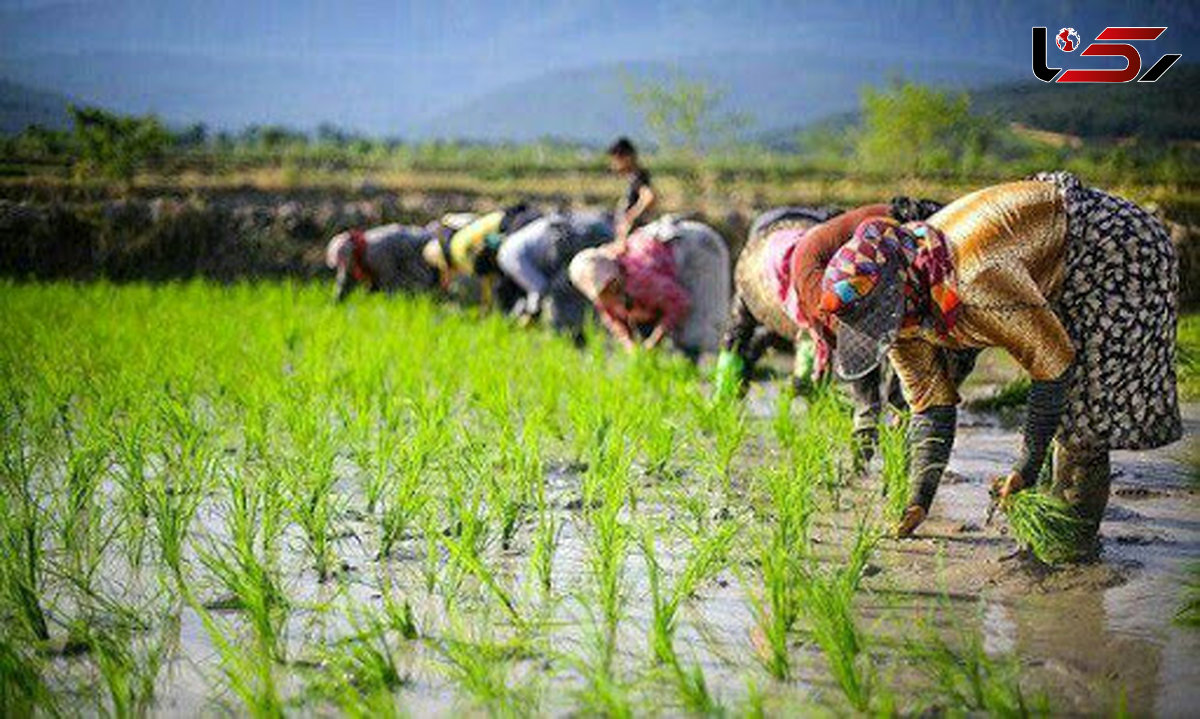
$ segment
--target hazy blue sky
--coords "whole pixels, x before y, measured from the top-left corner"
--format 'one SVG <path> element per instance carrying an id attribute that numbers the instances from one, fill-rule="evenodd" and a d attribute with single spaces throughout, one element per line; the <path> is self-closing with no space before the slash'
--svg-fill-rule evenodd
<path id="1" fill-rule="evenodd" d="M 327 119 L 375 131 L 410 131 L 469 101 L 545 75 L 625 63 L 687 63 L 727 56 L 741 61 L 752 55 L 783 66 L 794 56 L 798 73 L 813 59 L 904 63 L 913 60 L 987 64 L 1021 73 L 1029 64 L 1029 28 L 1033 24 L 1076 26 L 1087 41 L 1107 24 L 1167 24 L 1172 28 L 1161 42 L 1190 55 L 1198 27 L 1196 2 L 1054 2 L 1007 0 L 987 2 L 869 2 L 850 0 L 729 2 L 709 0 L 507 1 L 450 0 L 426 2 L 303 0 L 78 0 L 0 0 L 0 76 L 121 109 L 159 112 L 174 120 L 206 120 L 223 125 L 278 121 L 309 127 Z M 754 75 L 734 82 L 755 83 Z"/>

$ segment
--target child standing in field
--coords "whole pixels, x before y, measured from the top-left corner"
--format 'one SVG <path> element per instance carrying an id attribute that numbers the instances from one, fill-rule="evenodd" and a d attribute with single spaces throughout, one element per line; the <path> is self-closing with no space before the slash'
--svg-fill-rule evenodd
<path id="1" fill-rule="evenodd" d="M 656 194 L 651 184 L 650 173 L 640 165 L 637 151 L 632 142 L 626 137 L 619 137 L 608 149 L 611 170 L 627 179 L 629 184 L 625 193 L 619 201 L 614 218 L 615 232 L 614 251 L 624 251 L 626 239 L 633 230 L 649 221 L 651 215 L 650 211 L 656 201 Z"/>

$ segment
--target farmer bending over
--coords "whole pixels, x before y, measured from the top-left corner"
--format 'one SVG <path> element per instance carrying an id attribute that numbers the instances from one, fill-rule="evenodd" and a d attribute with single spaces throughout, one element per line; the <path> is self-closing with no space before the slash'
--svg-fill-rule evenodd
<path id="1" fill-rule="evenodd" d="M 499 248 L 509 233 L 516 231 L 539 217 L 540 213 L 522 202 L 511 207 L 474 218 L 456 227 L 450 224 L 449 239 L 443 236 L 426 244 L 423 253 L 426 262 L 440 273 L 443 286 L 447 287 L 458 277 L 474 277 L 480 281 L 481 303 L 488 308 L 497 303 L 505 312 L 522 296 L 520 290 L 500 272 L 496 259 Z"/>
<path id="2" fill-rule="evenodd" d="M 390 224 L 365 230 L 353 229 L 335 235 L 327 244 L 326 261 L 329 268 L 336 270 L 335 299 L 342 301 L 357 283 L 370 290 L 392 292 L 397 290 L 414 291 L 431 289 L 437 286 L 437 273 L 422 260 L 422 249 L 431 236 L 422 228 Z"/>
<path id="3" fill-rule="evenodd" d="M 730 279 L 728 249 L 723 239 L 712 229 L 701 223 L 664 218 L 633 233 L 620 251 L 614 246 L 582 250 L 569 265 L 570 280 L 594 304 L 603 323 L 624 348 L 632 352 L 637 346 L 635 336 L 643 326 L 651 328 L 642 346 L 653 349 L 670 335 L 678 348 L 694 360 L 703 352 L 717 350 L 728 307 Z"/>
<path id="4" fill-rule="evenodd" d="M 513 311 L 523 322 L 531 322 L 543 314 L 555 330 L 580 336 L 589 301 L 571 284 L 567 269 L 571 260 L 582 250 L 611 242 L 613 232 L 607 214 L 581 212 L 569 214 L 555 214 L 540 218 L 509 235 L 498 251 L 496 261 L 501 271 L 522 289 L 525 295 Z"/>
<path id="5" fill-rule="evenodd" d="M 1175 376 L 1177 256 L 1163 225 L 1147 211 L 1123 199 L 1083 185 L 1068 173 L 1043 173 L 1030 180 L 989 187 L 956 200 L 923 223 L 874 218 L 863 223 L 830 262 L 823 276 L 821 309 L 837 326 L 835 368 L 843 378 L 859 378 L 876 369 L 887 351 L 914 414 L 909 432 L 911 496 L 896 533 L 910 536 L 928 514 L 954 439 L 959 395 L 944 349 L 1003 347 L 1032 378 L 1020 458 L 1011 472 L 993 483 L 1002 498 L 1036 484 L 1053 440 L 1054 454 L 1050 491 L 1067 503 L 1087 527 L 1077 549 L 1079 559 L 1093 555 L 1110 487 L 1109 451 L 1113 449 L 1152 449 L 1177 440 L 1182 434 Z"/>
<path id="6" fill-rule="evenodd" d="M 819 322 L 820 281 L 830 257 L 851 237 L 857 224 L 868 217 L 891 217 L 900 221 L 924 219 L 941 207 L 940 203 L 897 196 L 890 204 L 872 204 L 841 213 L 837 210 L 796 207 L 777 208 L 760 216 L 750 229 L 749 238 L 738 259 L 735 275 L 736 290 L 731 317 L 723 340 L 716 381 L 718 397 L 733 397 L 741 390 L 759 358 L 768 348 L 792 348 L 795 354 L 792 382 L 798 390 L 826 376 L 830 346 L 836 339 L 831 329 Z M 856 466 L 861 469 L 871 461 L 878 439 L 877 422 L 885 400 L 898 409 L 906 408 L 895 374 L 882 367 L 847 385 L 855 405 L 854 429 Z"/>

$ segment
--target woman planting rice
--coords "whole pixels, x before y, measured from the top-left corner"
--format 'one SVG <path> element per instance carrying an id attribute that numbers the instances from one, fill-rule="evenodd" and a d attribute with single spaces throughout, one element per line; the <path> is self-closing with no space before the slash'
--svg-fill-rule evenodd
<path id="1" fill-rule="evenodd" d="M 486 307 L 496 302 L 506 312 L 521 297 L 520 290 L 501 273 L 496 261 L 497 253 L 507 235 L 518 230 L 538 218 L 541 213 L 521 202 L 520 204 L 459 223 L 443 222 L 444 234 L 426 243 L 423 253 L 426 263 L 440 272 L 442 286 L 447 287 L 458 277 L 475 277 L 481 281 L 481 301 Z M 452 220 L 467 219 L 462 216 L 451 216 Z M 498 286 L 492 287 L 498 278 Z"/>
<path id="2" fill-rule="evenodd" d="M 431 238 L 431 233 L 421 228 L 391 224 L 364 230 L 354 229 L 337 234 L 329 241 L 326 252 L 326 262 L 329 268 L 337 271 L 335 296 L 338 301 L 343 300 L 356 284 L 361 284 L 372 291 L 413 291 L 430 289 L 437 286 L 437 273 L 422 260 L 422 248 Z"/>
<path id="3" fill-rule="evenodd" d="M 758 217 L 751 228 L 748 239 L 737 260 L 734 273 L 735 290 L 729 323 L 722 341 L 722 350 L 718 365 L 718 394 L 728 395 L 738 391 L 764 353 L 771 348 L 786 349 L 795 345 L 796 359 L 793 368 L 793 381 L 800 385 L 813 378 L 813 353 L 808 331 L 809 327 L 796 302 L 790 281 L 792 258 L 806 231 L 837 214 L 836 210 L 785 207 L 772 210 Z"/>
<path id="4" fill-rule="evenodd" d="M 881 218 L 865 221 L 831 261 L 823 275 L 821 310 L 837 319 L 836 371 L 845 378 L 861 377 L 878 367 L 885 350 L 901 378 L 914 415 L 910 428 L 911 496 L 896 533 L 909 536 L 927 516 L 955 436 L 957 383 L 941 349 L 1005 348 L 1032 378 L 1021 457 L 1012 472 L 994 483 L 1001 498 L 1036 484 L 1053 439 L 1055 445 L 1050 494 L 1063 499 L 1083 524 L 1074 559 L 1092 555 L 1109 492 L 1109 450 L 1150 449 L 1172 442 L 1182 435 L 1176 390 L 1175 351 L 1177 257 L 1162 224 L 1142 208 L 1101 191 L 1083 187 L 1073 175 L 1050 173 L 977 191 L 950 204 L 924 222 L 902 224 Z"/>
<path id="5" fill-rule="evenodd" d="M 580 333 L 588 302 L 571 283 L 567 271 L 570 262 L 579 252 L 611 241 L 613 233 L 609 218 L 601 213 L 555 214 L 539 219 L 512 233 L 499 248 L 496 260 L 501 271 L 524 290 L 526 296 L 513 310 L 524 319 L 533 320 L 544 313 L 552 326 L 559 331 Z"/>
<path id="6" fill-rule="evenodd" d="M 794 383 L 801 386 L 825 374 L 830 344 L 835 340 L 831 329 L 819 322 L 820 280 L 829 259 L 852 235 L 857 224 L 868 217 L 885 216 L 902 221 L 923 220 L 942 206 L 934 201 L 897 197 L 889 204 L 866 205 L 843 213 L 831 209 L 779 208 L 760 216 L 751 228 L 749 240 L 740 255 L 735 273 L 736 290 L 730 322 L 722 344 L 722 356 L 718 363 L 717 393 L 725 397 L 735 393 L 767 347 L 795 345 Z M 893 406 L 904 407 L 896 377 L 889 372 L 885 390 L 882 374 L 878 369 L 848 384 L 856 404 L 855 421 L 856 459 L 860 465 L 870 462 L 878 436 L 877 425 L 884 395 Z"/>
<path id="7" fill-rule="evenodd" d="M 669 335 L 677 347 L 693 358 L 718 348 L 722 326 L 728 311 L 730 278 L 728 250 L 724 241 L 715 231 L 701 223 L 664 218 L 632 234 L 623 247 L 612 246 L 583 250 L 570 262 L 569 275 L 572 282 L 594 304 L 605 326 L 627 350 L 636 348 L 635 334 L 642 325 L 653 327 L 643 345 L 652 349 Z"/>

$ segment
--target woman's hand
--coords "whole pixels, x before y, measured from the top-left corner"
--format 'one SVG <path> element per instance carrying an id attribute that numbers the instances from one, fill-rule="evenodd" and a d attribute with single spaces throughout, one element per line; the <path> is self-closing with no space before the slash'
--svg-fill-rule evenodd
<path id="1" fill-rule="evenodd" d="M 660 323 L 656 325 L 651 334 L 644 340 L 643 347 L 648 350 L 652 350 L 658 346 L 666 336 L 667 332 L 666 326 Z"/>
<path id="2" fill-rule="evenodd" d="M 610 326 L 611 333 L 623 349 L 628 353 L 632 353 L 636 351 L 638 346 L 628 326 L 621 322 L 613 322 Z"/>
<path id="3" fill-rule="evenodd" d="M 1025 489 L 1026 485 L 1021 473 L 1017 471 L 1013 471 L 1007 475 L 995 478 L 992 484 L 992 493 L 998 500 L 1002 500 Z"/>

